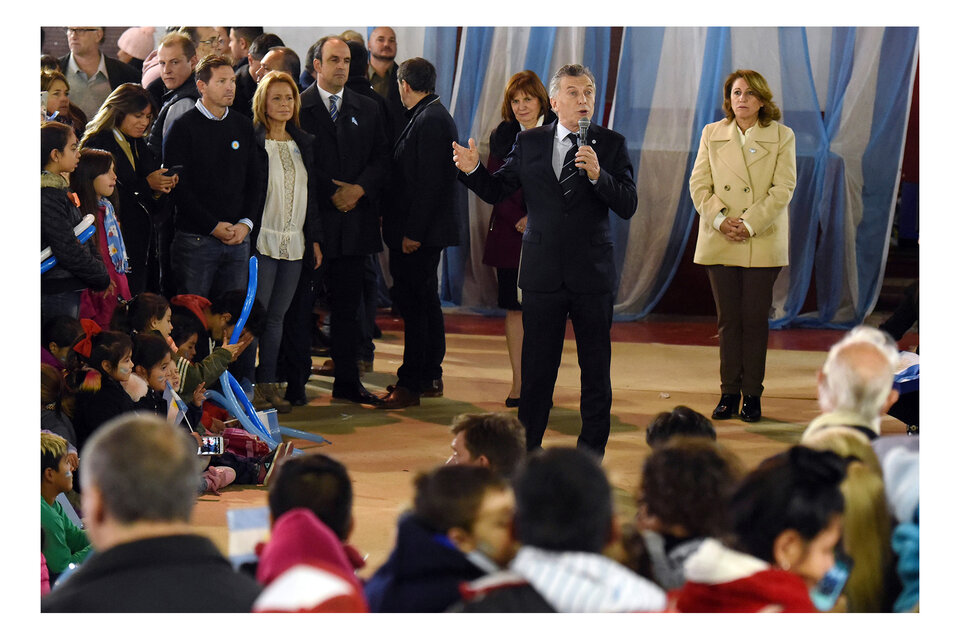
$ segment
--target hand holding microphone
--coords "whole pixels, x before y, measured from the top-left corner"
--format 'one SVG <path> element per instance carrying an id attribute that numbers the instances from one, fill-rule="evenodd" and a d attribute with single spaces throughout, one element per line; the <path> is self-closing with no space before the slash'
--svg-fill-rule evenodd
<path id="1" fill-rule="evenodd" d="M 595 151 L 586 143 L 590 121 L 587 117 L 578 119 L 579 137 L 580 146 L 575 157 L 575 162 L 579 169 L 580 176 L 585 176 L 591 180 L 597 180 L 599 177 L 599 163 Z"/>

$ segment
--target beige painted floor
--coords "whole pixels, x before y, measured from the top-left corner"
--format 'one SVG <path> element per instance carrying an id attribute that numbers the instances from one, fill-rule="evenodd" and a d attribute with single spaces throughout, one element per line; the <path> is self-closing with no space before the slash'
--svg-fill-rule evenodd
<path id="1" fill-rule="evenodd" d="M 283 426 L 324 434 L 333 444 L 322 446 L 298 439 L 293 442 L 305 451 L 319 450 L 346 464 L 354 484 L 356 525 L 351 542 L 370 557 L 361 575 L 368 578 L 386 558 L 393 544 L 396 518 L 412 498 L 412 481 L 416 473 L 443 463 L 449 454 L 451 418 L 463 412 L 506 411 L 502 403 L 509 389 L 510 374 L 504 338 L 497 336 L 448 335 L 444 372 L 445 398 L 424 399 L 421 407 L 388 413 L 347 403 L 330 403 L 331 378 L 313 377 L 307 389 L 309 404 L 281 417 Z M 638 480 L 640 466 L 649 451 L 644 438 L 645 426 L 654 415 L 682 403 L 709 415 L 718 398 L 718 365 L 716 348 L 636 343 L 614 343 L 612 364 L 613 398 L 611 434 L 603 464 L 616 491 L 618 510 L 624 518 L 634 516 L 632 494 Z M 776 350 L 768 353 L 766 386 L 763 399 L 764 421 L 751 425 L 735 420 L 717 423 L 718 439 L 739 455 L 748 467 L 796 442 L 807 422 L 817 415 L 815 375 L 826 353 Z M 574 342 L 566 341 L 549 425 L 543 446 L 574 446 L 579 428 L 579 373 Z M 226 488 L 220 496 L 201 496 L 192 521 L 227 553 L 226 510 L 267 504 L 265 487 Z M 380 392 L 393 381 L 402 356 L 402 334 L 387 331 L 377 345 L 375 371 L 363 377 L 369 391 Z M 884 432 L 902 433 L 902 424 L 888 417 L 884 422 Z"/>

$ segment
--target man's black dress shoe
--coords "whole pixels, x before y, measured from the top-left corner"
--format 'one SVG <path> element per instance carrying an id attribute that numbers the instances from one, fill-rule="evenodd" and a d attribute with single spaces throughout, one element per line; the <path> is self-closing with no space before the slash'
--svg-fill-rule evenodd
<path id="1" fill-rule="evenodd" d="M 722 394 L 720 401 L 712 413 L 712 419 L 717 420 L 722 420 L 729 419 L 735 416 L 739 408 L 740 398 L 739 394 Z"/>
<path id="2" fill-rule="evenodd" d="M 758 422 L 761 418 L 761 409 L 760 396 L 755 396 L 745 395 L 743 398 L 743 405 L 740 414 L 740 419 L 745 422 Z"/>
<path id="3" fill-rule="evenodd" d="M 356 387 L 345 390 L 334 390 L 332 395 L 334 399 L 347 400 L 359 404 L 364 404 L 378 406 L 383 404 L 383 400 L 365 389 L 361 384 L 357 384 Z"/>
<path id="4" fill-rule="evenodd" d="M 421 397 L 429 398 L 442 397 L 444 388 L 442 378 L 438 378 L 433 380 L 427 380 L 421 381 Z"/>

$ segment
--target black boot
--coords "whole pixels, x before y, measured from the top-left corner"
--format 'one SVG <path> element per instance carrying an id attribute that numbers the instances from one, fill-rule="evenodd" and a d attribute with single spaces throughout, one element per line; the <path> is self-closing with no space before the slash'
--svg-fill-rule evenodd
<path id="1" fill-rule="evenodd" d="M 712 413 L 712 419 L 717 420 L 722 420 L 729 419 L 735 416 L 739 409 L 740 399 L 740 394 L 722 394 L 721 398 L 717 406 Z"/>
<path id="2" fill-rule="evenodd" d="M 758 422 L 761 418 L 761 407 L 760 396 L 756 396 L 744 395 L 742 409 L 740 413 L 740 419 L 745 422 Z"/>

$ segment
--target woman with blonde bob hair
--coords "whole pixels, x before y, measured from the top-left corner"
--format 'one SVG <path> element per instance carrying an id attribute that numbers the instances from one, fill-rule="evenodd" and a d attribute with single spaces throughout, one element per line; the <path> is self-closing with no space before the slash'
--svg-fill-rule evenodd
<path id="1" fill-rule="evenodd" d="M 737 415 L 746 423 L 760 420 L 768 334 L 768 319 L 772 303 L 774 283 L 781 269 L 789 263 L 788 208 L 797 180 L 794 131 L 778 122 L 782 115 L 764 78 L 756 71 L 740 69 L 730 74 L 723 85 L 722 105 L 727 118 L 705 126 L 689 182 L 690 194 L 700 219 L 694 262 L 705 265 L 716 305 L 719 330 L 721 397 L 711 417 L 715 420 L 729 419 Z"/>
<path id="2" fill-rule="evenodd" d="M 259 341 L 259 365 L 256 376 L 255 401 L 259 408 L 273 407 L 282 412 L 291 411 L 291 403 L 280 395 L 278 387 L 277 363 L 283 328 L 283 321 L 299 282 L 304 259 L 309 259 L 313 268 L 318 268 L 321 261 L 319 212 L 314 174 L 314 137 L 299 128 L 300 95 L 295 80 L 286 72 L 272 71 L 264 76 L 257 86 L 252 102 L 254 127 L 261 167 L 262 184 L 260 206 L 263 212 L 261 224 L 253 231 L 252 245 L 255 249 L 259 264 L 257 298 L 267 311 L 266 325 Z"/>
<path id="3" fill-rule="evenodd" d="M 517 293 L 517 284 L 522 236 L 526 226 L 526 210 L 522 190 L 518 189 L 512 196 L 494 205 L 491 215 L 482 260 L 483 264 L 496 268 L 498 287 L 498 306 L 506 311 L 505 330 L 512 371 L 512 384 L 505 403 L 507 407 L 518 407 L 521 384 L 520 366 L 523 331 L 521 306 Z M 502 121 L 490 135 L 488 167 L 492 173 L 502 166 L 520 131 L 550 123 L 557 119 L 551 110 L 549 97 L 543 84 L 534 71 L 524 70 L 513 75 L 506 85 L 501 108 Z"/>

